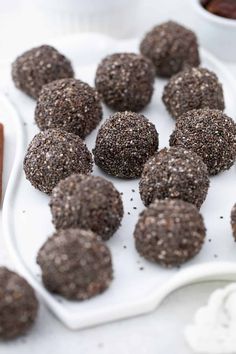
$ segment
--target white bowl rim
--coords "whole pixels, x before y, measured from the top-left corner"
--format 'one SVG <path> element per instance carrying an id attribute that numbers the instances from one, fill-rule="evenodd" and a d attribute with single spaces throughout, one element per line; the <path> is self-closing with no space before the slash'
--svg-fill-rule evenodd
<path id="1" fill-rule="evenodd" d="M 226 18 L 213 14 L 205 9 L 200 3 L 201 0 L 190 0 L 190 1 L 198 12 L 200 14 L 207 19 L 212 21 L 218 24 L 223 25 L 230 27 L 236 27 L 236 20 L 234 19 L 230 19 Z"/>

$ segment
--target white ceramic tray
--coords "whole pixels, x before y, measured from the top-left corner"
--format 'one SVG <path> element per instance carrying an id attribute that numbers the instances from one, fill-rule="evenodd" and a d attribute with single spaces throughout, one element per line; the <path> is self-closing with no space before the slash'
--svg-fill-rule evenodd
<path id="1" fill-rule="evenodd" d="M 5 149 L 3 165 L 4 166 L 3 171 L 3 177 L 2 196 L 4 196 L 10 175 L 12 171 L 12 167 L 14 159 L 15 153 L 16 144 L 15 125 L 12 120 L 14 117 L 18 117 L 16 112 L 14 108 L 5 95 L 0 93 L 0 121 L 4 126 L 4 151 Z M 7 253 L 6 247 L 4 247 L 4 242 L 3 237 L 0 237 L 0 264 L 3 264 L 7 266 L 11 266 L 11 261 Z M 1 215 L 2 202 L 0 200 L 0 213 Z"/>
<path id="2" fill-rule="evenodd" d="M 207 236 L 205 244 L 199 255 L 179 269 L 167 270 L 140 258 L 134 247 L 133 230 L 139 213 L 144 208 L 140 200 L 138 189 L 138 180 L 132 181 L 124 181 L 108 177 L 123 194 L 125 213 L 122 226 L 108 243 L 112 253 L 114 269 L 114 281 L 106 292 L 90 300 L 82 302 L 67 301 L 48 292 L 41 283 L 40 270 L 35 261 L 36 255 L 39 248 L 52 233 L 53 229 L 47 196 L 34 189 L 26 179 L 22 170 L 22 162 L 28 142 L 38 131 L 34 121 L 34 112 L 35 102 L 14 88 L 10 81 L 7 85 L 12 100 L 16 105 L 20 114 L 21 118 L 14 113 L 10 118 L 15 129 L 17 146 L 15 161 L 5 198 L 3 210 L 3 218 L 4 234 L 7 246 L 18 271 L 23 274 L 39 293 L 53 312 L 64 324 L 73 329 L 80 328 L 145 313 L 154 309 L 166 295 L 178 287 L 191 282 L 207 279 L 236 279 L 236 247 L 231 232 L 229 218 L 230 210 L 236 199 L 236 173 L 235 166 L 229 170 L 211 179 L 211 185 L 207 199 L 201 210 L 204 216 L 207 229 Z M 91 35 L 74 36 L 52 43 L 71 59 L 76 70 L 76 77 L 81 79 L 93 85 L 96 66 L 102 57 L 113 52 L 138 50 L 138 41 L 116 41 L 101 35 Z M 154 96 L 150 105 L 143 112 L 156 126 L 160 136 L 160 147 L 168 146 L 169 136 L 174 127 L 174 121 L 169 117 L 161 100 L 161 96 L 165 80 L 156 79 Z M 235 91 L 236 85 L 225 67 L 208 53 L 202 50 L 201 54 L 203 66 L 210 68 L 217 73 L 224 87 L 227 113 L 231 116 L 236 114 Z M 96 130 L 85 140 L 90 150 L 94 145 Z M 108 117 L 111 112 L 104 106 L 104 119 Z M 98 168 L 94 167 L 94 175 L 104 175 Z"/>

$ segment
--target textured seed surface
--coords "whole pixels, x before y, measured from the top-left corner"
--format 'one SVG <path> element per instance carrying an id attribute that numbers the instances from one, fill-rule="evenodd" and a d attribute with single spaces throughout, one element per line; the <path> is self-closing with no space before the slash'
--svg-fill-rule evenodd
<path id="1" fill-rule="evenodd" d="M 231 223 L 233 234 L 233 236 L 235 239 L 236 242 L 236 204 L 235 204 L 232 210 L 231 215 Z"/>
<path id="2" fill-rule="evenodd" d="M 209 180 L 207 167 L 199 156 L 195 153 L 189 150 L 182 148 L 171 147 L 170 149 L 163 149 L 148 160 L 145 165 L 142 174 L 139 186 L 141 198 L 146 206 L 153 202 L 156 199 L 177 198 L 194 204 L 199 208 L 205 199 L 209 188 Z"/>
<path id="3" fill-rule="evenodd" d="M 29 145 L 24 161 L 24 169 L 26 177 L 34 187 L 45 193 L 50 194 L 53 188 L 57 185 L 60 180 L 65 178 L 74 173 L 78 173 L 89 174 L 92 170 L 92 156 L 91 154 L 82 140 L 79 136 L 57 129 L 51 129 L 38 133 L 33 139 Z"/>
<path id="4" fill-rule="evenodd" d="M 33 289 L 31 287 L 26 280 L 14 272 L 11 271 L 4 267 L 0 267 L 0 339 L 10 339 L 18 336 L 24 334 L 28 331 L 33 324 L 36 318 L 38 310 L 38 302 Z"/>
<path id="5" fill-rule="evenodd" d="M 71 133 L 78 134 L 81 138 L 85 138 L 99 123 L 102 117 L 102 110 L 97 91 L 87 84 L 79 80 L 71 79 L 61 79 L 50 83 L 44 86 L 39 95 L 35 112 L 35 120 L 38 126 L 42 130 L 53 128 L 59 128 Z"/>
<path id="6" fill-rule="evenodd" d="M 224 110 L 224 98 L 222 86 L 217 77 L 213 72 L 203 68 L 188 68 L 177 74 L 172 77 L 171 78 L 165 87 L 162 98 L 165 105 L 172 117 L 177 118 L 186 112 L 195 109 L 209 108 L 214 109 Z"/>
<path id="7" fill-rule="evenodd" d="M 154 27 L 151 31 L 146 34 L 140 45 L 140 49 L 141 53 L 152 61 L 155 67 L 157 76 L 168 77 L 179 72 L 187 66 L 198 66 L 200 62 L 197 39 L 195 34 L 190 30 L 173 21 L 170 21 Z"/>
<path id="8" fill-rule="evenodd" d="M 118 111 L 123 111 L 128 110 L 137 112 L 141 110 L 150 102 L 153 92 L 153 87 L 155 74 L 155 70 L 150 60 L 142 56 L 132 53 L 116 53 L 108 56 L 102 60 L 97 69 L 95 82 L 97 90 L 101 95 L 104 102 L 111 108 Z"/>
<path id="9" fill-rule="evenodd" d="M 42 46 L 34 48 L 24 53 L 16 59 L 12 65 L 12 77 L 16 87 L 23 91 L 30 96 L 36 99 L 38 97 L 43 85 L 55 80 L 65 78 L 72 78 L 74 75 L 73 69 L 69 60 L 65 56 L 60 53 L 54 48 L 50 46 L 46 45 L 42 45 Z"/>
<path id="10" fill-rule="evenodd" d="M 135 178 L 140 176 L 145 162 L 158 150 L 158 134 L 154 125 L 150 122 L 143 115 L 127 111 L 125 112 L 118 112 L 105 121 L 99 130 L 96 140 L 95 150 L 93 150 L 95 163 L 107 173 L 114 176 L 122 178 Z"/>
<path id="11" fill-rule="evenodd" d="M 175 129 L 170 138 L 170 146 L 183 147 L 193 151 L 199 155 L 207 166 L 210 175 L 215 175 L 222 171 L 229 169 L 233 164 L 236 158 L 236 125 L 233 120 L 218 110 L 203 109 L 199 110 L 193 110 L 184 114 L 177 120 Z"/>
<path id="12" fill-rule="evenodd" d="M 91 230 L 100 236 L 103 240 L 107 240 L 113 235 L 120 225 L 123 215 L 123 206 L 120 194 L 115 188 L 112 183 L 101 177 L 89 176 L 74 174 L 63 180 L 53 189 L 51 197 L 50 204 L 54 224 L 57 229 L 75 228 L 77 227 L 88 230 Z"/>
<path id="13" fill-rule="evenodd" d="M 42 270 L 42 277 L 45 287 L 51 292 L 59 294 L 68 299 L 75 300 L 85 300 L 103 292 L 109 285 L 112 280 L 113 276 L 111 255 L 107 246 L 100 240 L 98 236 L 90 231 L 79 229 L 68 229 L 58 231 L 48 239 L 39 251 L 37 258 L 37 262 L 40 266 Z"/>
<path id="14" fill-rule="evenodd" d="M 194 205 L 177 199 L 156 200 L 146 209 L 142 212 L 136 225 L 134 233 L 136 248 L 140 255 L 149 260 L 166 267 L 172 267 L 180 265 L 185 262 L 194 257 L 200 250 L 204 241 L 206 232 L 202 216 Z"/>

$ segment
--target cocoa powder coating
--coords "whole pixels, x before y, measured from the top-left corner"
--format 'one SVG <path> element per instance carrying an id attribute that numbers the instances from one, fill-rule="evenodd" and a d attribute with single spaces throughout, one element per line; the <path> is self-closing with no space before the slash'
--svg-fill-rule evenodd
<path id="1" fill-rule="evenodd" d="M 205 199 L 209 188 L 209 180 L 207 167 L 199 156 L 195 152 L 181 148 L 170 147 L 169 149 L 165 148 L 158 153 L 157 153 L 147 161 L 144 167 L 139 185 L 140 195 L 146 207 L 156 199 L 177 198 L 195 204 L 199 209 Z"/>
<path id="2" fill-rule="evenodd" d="M 220 111 L 206 108 L 205 109 L 193 110 L 184 114 L 177 120 L 175 129 L 170 137 L 170 146 L 182 147 L 193 151 L 199 155 L 207 166 L 210 175 L 215 175 L 222 171 L 227 170 L 232 166 L 236 158 L 236 124 L 232 119 Z"/>
<path id="3" fill-rule="evenodd" d="M 156 199 L 149 207 L 142 212 L 136 225 L 134 233 L 136 248 L 140 255 L 148 260 L 159 264 L 165 267 L 173 267 L 178 266 L 194 257 L 201 249 L 204 241 L 206 232 L 202 216 L 194 205 L 177 199 L 170 199 L 160 200 Z"/>
<path id="4" fill-rule="evenodd" d="M 25 279 L 20 276 L 14 272 L 9 270 L 4 267 L 0 267 L 0 339 L 6 340 L 11 339 L 24 334 L 31 328 L 35 321 L 37 315 L 38 309 L 38 301 L 32 288 Z"/>
<path id="5" fill-rule="evenodd" d="M 155 72 L 154 68 L 150 60 L 140 55 L 132 53 L 117 53 L 108 56 L 102 60 L 97 69 L 95 83 L 96 87 L 104 102 L 108 106 L 112 109 L 118 111 L 124 111 L 128 110 L 136 112 L 141 110 L 150 102 L 153 92 Z"/>
<path id="6" fill-rule="evenodd" d="M 54 48 L 48 45 L 43 45 L 38 47 L 28 50 L 17 58 L 12 65 L 12 78 L 14 82 L 16 87 L 24 92 L 33 98 L 37 99 L 42 88 L 46 84 L 55 80 L 65 78 L 71 78 L 74 76 L 74 72 L 72 66 L 70 62 L 64 55 L 59 52 Z"/>
<path id="7" fill-rule="evenodd" d="M 154 27 L 151 31 L 146 34 L 140 45 L 140 50 L 142 54 L 150 59 L 154 65 L 156 70 L 156 75 L 163 77 L 170 77 L 188 66 L 198 66 L 200 62 L 197 39 L 195 33 L 179 24 L 172 21 L 167 22 Z"/>
<path id="8" fill-rule="evenodd" d="M 113 277 L 112 263 L 111 254 L 107 246 L 101 241 L 97 235 L 90 231 L 79 229 L 66 229 L 57 231 L 53 236 L 48 239 L 38 252 L 37 261 L 42 270 L 42 277 L 44 285 L 50 292 L 58 294 L 70 300 L 84 300 L 92 297 L 105 291 L 111 282 Z"/>
<path id="9" fill-rule="evenodd" d="M 231 223 L 233 234 L 233 236 L 236 242 L 236 204 L 235 204 L 231 212 Z"/>
<path id="10" fill-rule="evenodd" d="M 28 147 L 24 160 L 24 170 L 26 177 L 34 187 L 45 193 L 50 194 L 53 188 L 57 185 L 60 180 L 65 178 L 74 173 L 78 173 L 89 174 L 92 170 L 92 156 L 85 144 L 79 136 L 59 129 L 49 129 L 37 134 L 32 140 Z"/>
<path id="11" fill-rule="evenodd" d="M 99 130 L 96 140 L 95 148 L 93 149 L 94 159 L 96 164 L 107 173 L 116 177 L 125 178 L 136 178 L 140 176 L 145 162 L 158 150 L 158 134 L 154 125 L 146 118 L 141 114 L 125 111 L 127 112 L 118 112 L 105 121 Z"/>
<path id="12" fill-rule="evenodd" d="M 162 98 L 165 105 L 168 111 L 173 118 L 177 118 L 188 111 L 195 109 L 199 109 L 206 108 L 224 110 L 224 98 L 222 86 L 215 74 L 207 69 L 201 68 L 188 68 L 177 74 L 172 77 L 171 78 L 165 87 Z"/>
<path id="13" fill-rule="evenodd" d="M 87 84 L 79 80 L 73 79 L 61 79 L 50 83 L 44 86 L 40 93 L 37 103 L 35 113 L 35 120 L 39 128 L 42 130 L 53 128 L 59 128 L 68 132 L 76 134 L 83 138 L 85 138 L 98 125 L 102 118 L 102 108 L 97 91 Z"/>
<path id="14" fill-rule="evenodd" d="M 74 174 L 59 182 L 59 184 L 53 189 L 51 197 L 50 204 L 53 219 L 53 223 L 57 229 L 76 228 L 76 227 L 92 231 L 100 236 L 103 240 L 107 240 L 113 235 L 120 225 L 123 215 L 123 206 L 120 194 L 115 188 L 113 184 L 101 177 L 93 176 L 89 176 Z"/>

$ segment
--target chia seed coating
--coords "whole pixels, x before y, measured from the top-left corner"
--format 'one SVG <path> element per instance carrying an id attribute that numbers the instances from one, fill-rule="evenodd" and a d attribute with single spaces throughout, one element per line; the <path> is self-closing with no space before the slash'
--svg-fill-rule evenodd
<path id="1" fill-rule="evenodd" d="M 92 231 L 100 236 L 103 240 L 107 240 L 113 235 L 120 225 L 123 215 L 123 206 L 120 194 L 115 188 L 112 183 L 101 177 L 89 176 L 74 174 L 63 180 L 53 189 L 50 202 L 50 205 L 53 218 L 53 223 L 57 229 L 75 228 L 79 228 Z"/>
<path id="2" fill-rule="evenodd" d="M 231 212 L 231 223 L 233 234 L 233 236 L 236 242 L 236 204 L 235 204 Z"/>
<path id="3" fill-rule="evenodd" d="M 83 138 L 85 138 L 99 123 L 102 118 L 102 109 L 97 91 L 92 88 L 88 84 L 76 79 L 60 79 L 52 82 L 44 86 L 39 95 L 35 112 L 35 120 L 38 126 L 42 130 L 53 128 L 59 128 L 68 132 L 76 134 Z"/>
<path id="4" fill-rule="evenodd" d="M 38 301 L 32 288 L 24 278 L 13 272 L 4 267 L 0 267 L 0 339 L 6 340 L 11 339 L 24 334 L 28 331 L 35 321 L 37 315 L 38 309 Z"/>
<path id="5" fill-rule="evenodd" d="M 97 135 L 95 148 L 93 149 L 94 159 L 96 164 L 107 173 L 116 177 L 125 178 L 136 178 L 140 176 L 144 165 L 148 158 L 156 152 L 158 148 L 158 134 L 154 125 L 150 122 L 143 115 L 127 111 L 125 112 L 118 112 L 105 121 L 99 130 Z"/>
<path id="6" fill-rule="evenodd" d="M 17 58 L 12 65 L 12 77 L 16 87 L 24 92 L 28 95 L 36 99 L 37 99 L 41 90 L 43 85 L 47 84 L 52 81 L 59 79 L 66 78 L 71 78 L 74 76 L 74 72 L 70 62 L 68 59 L 54 48 L 47 45 L 43 45 L 27 51 Z"/>
<path id="7" fill-rule="evenodd" d="M 172 117 L 177 118 L 186 112 L 195 109 L 199 109 L 206 108 L 224 110 L 224 98 L 222 86 L 217 77 L 213 72 L 203 68 L 188 68 L 173 76 L 165 87 L 162 98 L 165 105 Z"/>
<path id="8" fill-rule="evenodd" d="M 154 68 L 150 60 L 140 55 L 132 53 L 117 53 L 105 57 L 99 65 L 96 72 L 95 85 L 103 100 L 109 107 L 117 111 L 124 111 L 128 110 L 136 112 L 142 110 L 150 101 L 153 93 L 153 89 L 155 74 Z"/>
<path id="9" fill-rule="evenodd" d="M 92 170 L 92 156 L 84 143 L 80 137 L 74 134 L 57 129 L 51 129 L 38 133 L 33 139 L 29 145 L 24 160 L 24 169 L 26 177 L 34 187 L 45 193 L 50 194 L 53 188 L 57 185 L 60 180 L 65 178 L 74 173 L 78 173 L 89 174 Z"/>
<path id="10" fill-rule="evenodd" d="M 147 209 L 142 212 L 136 225 L 134 233 L 136 248 L 140 255 L 148 260 L 159 264 L 166 267 L 173 267 L 178 266 L 194 257 L 200 250 L 204 241 L 206 232 L 202 216 L 194 205 L 178 199 L 170 199 L 160 200 L 156 199 Z"/>
<path id="11" fill-rule="evenodd" d="M 154 65 L 158 76 L 165 77 L 170 77 L 183 69 L 187 66 L 198 66 L 200 62 L 197 39 L 195 34 L 190 30 L 173 21 L 170 21 L 154 27 L 151 31 L 146 34 L 140 45 L 140 50 L 142 54 L 150 59 Z"/>
<path id="12" fill-rule="evenodd" d="M 207 166 L 203 162 L 201 158 L 195 153 L 189 150 L 182 148 L 171 147 L 170 149 L 163 149 L 148 160 L 144 166 L 139 186 L 141 198 L 146 207 L 156 199 L 177 198 L 196 205 L 199 208 L 205 200 L 209 186 L 209 182 Z"/>
<path id="13" fill-rule="evenodd" d="M 222 171 L 229 169 L 233 164 L 236 158 L 236 124 L 232 119 L 218 110 L 213 110 L 206 108 L 207 109 L 193 110 L 184 114 L 177 120 L 175 129 L 171 135 L 169 141 L 171 146 L 182 147 L 193 151 L 199 155 L 207 166 L 210 175 L 215 175 Z"/>
<path id="14" fill-rule="evenodd" d="M 45 287 L 51 292 L 56 293 L 70 300 L 84 300 L 92 297 L 106 290 L 112 280 L 113 276 L 111 254 L 107 246 L 101 241 L 97 235 L 90 231 L 79 229 L 58 230 L 53 236 L 48 239 L 38 252 L 37 261 L 42 270 L 42 277 Z"/>

